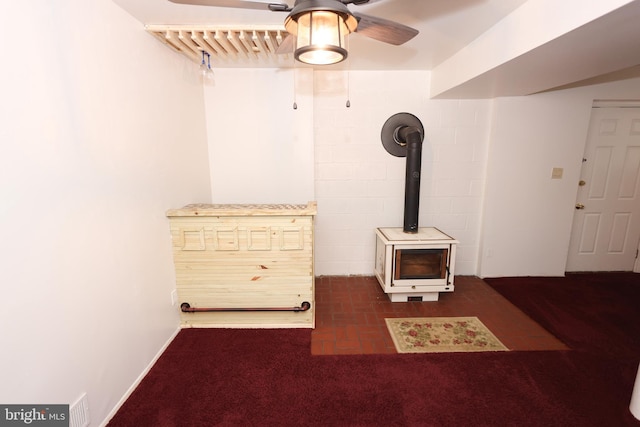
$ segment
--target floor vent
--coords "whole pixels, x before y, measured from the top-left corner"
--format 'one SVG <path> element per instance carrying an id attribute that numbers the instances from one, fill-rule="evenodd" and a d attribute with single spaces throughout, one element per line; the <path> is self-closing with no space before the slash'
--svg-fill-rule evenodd
<path id="1" fill-rule="evenodd" d="M 70 408 L 70 414 L 69 427 L 85 427 L 89 426 L 89 411 L 88 400 L 85 392 Z"/>

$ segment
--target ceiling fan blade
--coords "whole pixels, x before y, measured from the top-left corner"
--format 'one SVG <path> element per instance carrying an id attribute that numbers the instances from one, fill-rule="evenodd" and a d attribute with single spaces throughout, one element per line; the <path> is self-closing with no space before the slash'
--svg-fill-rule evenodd
<path id="1" fill-rule="evenodd" d="M 171 2 L 180 4 L 193 5 L 234 8 L 247 9 L 253 9 L 277 11 L 290 11 L 291 7 L 285 3 L 278 3 L 267 1 L 241 0 L 168 0 Z"/>
<path id="2" fill-rule="evenodd" d="M 396 22 L 372 16 L 356 13 L 352 13 L 358 21 L 358 25 L 356 31 L 358 33 L 374 39 L 380 41 L 394 45 L 400 45 L 407 42 L 417 35 L 419 31 L 415 29 Z"/>

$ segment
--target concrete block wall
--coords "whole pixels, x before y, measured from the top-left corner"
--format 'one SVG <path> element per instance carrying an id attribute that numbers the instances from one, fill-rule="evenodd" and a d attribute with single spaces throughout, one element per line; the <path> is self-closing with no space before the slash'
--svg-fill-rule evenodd
<path id="1" fill-rule="evenodd" d="M 482 205 L 486 168 L 492 100 L 429 100 L 429 73 L 421 71 L 388 72 L 340 71 L 315 72 L 314 107 L 314 129 L 315 197 L 318 202 L 315 263 L 316 275 L 372 275 L 375 255 L 375 227 L 403 225 L 405 158 L 392 157 L 382 146 L 380 134 L 385 121 L 395 113 L 407 112 L 419 117 L 425 129 L 425 139 L 423 144 L 421 192 L 419 226 L 435 226 L 460 241 L 457 259 L 457 274 L 473 275 L 477 272 Z"/>

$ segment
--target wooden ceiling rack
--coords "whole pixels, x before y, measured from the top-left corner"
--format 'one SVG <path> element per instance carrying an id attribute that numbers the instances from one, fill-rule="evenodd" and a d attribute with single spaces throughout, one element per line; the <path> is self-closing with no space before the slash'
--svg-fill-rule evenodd
<path id="1" fill-rule="evenodd" d="M 287 63 L 293 63 L 293 57 L 292 53 L 277 54 L 278 47 L 282 44 L 288 34 L 282 26 L 265 26 L 245 28 L 233 27 L 208 26 L 162 25 L 147 25 L 145 29 L 163 43 L 174 50 L 183 54 L 195 62 L 200 63 L 202 59 L 202 51 L 208 53 L 214 66 L 236 66 L 240 67 L 251 66 L 281 66 Z"/>

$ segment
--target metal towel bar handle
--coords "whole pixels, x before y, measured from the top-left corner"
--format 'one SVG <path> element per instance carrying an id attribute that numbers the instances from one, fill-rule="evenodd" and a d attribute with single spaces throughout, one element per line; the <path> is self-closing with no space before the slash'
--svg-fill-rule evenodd
<path id="1" fill-rule="evenodd" d="M 296 312 L 307 311 L 311 308 L 311 304 L 307 301 L 303 301 L 299 307 L 278 307 L 268 308 L 270 307 L 262 308 L 207 308 L 193 307 L 187 302 L 183 302 L 180 307 L 182 312 L 188 313 L 203 312 L 244 312 L 249 311 L 253 312 L 266 311 L 277 311 Z"/>

